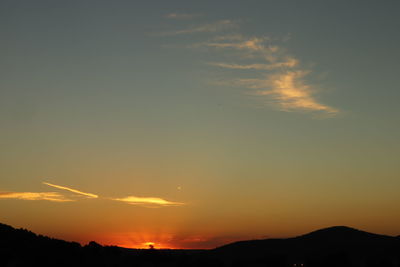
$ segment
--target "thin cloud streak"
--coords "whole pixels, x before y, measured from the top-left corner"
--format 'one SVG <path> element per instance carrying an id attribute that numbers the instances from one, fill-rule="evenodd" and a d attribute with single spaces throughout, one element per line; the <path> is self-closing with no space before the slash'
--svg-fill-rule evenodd
<path id="1" fill-rule="evenodd" d="M 234 38 L 229 39 L 229 36 L 223 36 L 219 38 L 215 38 L 215 40 L 221 39 L 222 41 L 224 40 L 231 41 L 229 42 L 207 42 L 201 45 L 221 49 L 233 49 L 241 51 L 247 57 L 254 57 L 267 60 L 269 62 L 275 62 L 280 53 L 283 53 L 283 49 L 276 45 L 265 45 L 264 43 L 269 40 L 269 38 L 263 37 L 258 37 L 246 38 L 240 35 L 233 35 Z M 232 41 L 237 41 L 233 43 Z"/>
<path id="2" fill-rule="evenodd" d="M 201 16 L 200 14 L 196 14 L 180 13 L 170 13 L 168 14 L 167 14 L 163 17 L 170 19 L 190 19 Z"/>
<path id="3" fill-rule="evenodd" d="M 237 23 L 231 20 L 221 20 L 216 22 L 197 26 L 186 29 L 169 32 L 164 33 L 163 35 L 181 35 L 185 34 L 204 33 L 217 32 L 222 31 L 233 28 L 237 26 Z"/>
<path id="4" fill-rule="evenodd" d="M 268 64 L 249 64 L 245 65 L 237 64 L 222 63 L 218 62 L 214 62 L 208 63 L 211 65 L 220 67 L 225 68 L 232 69 L 249 70 L 253 69 L 254 70 L 272 70 L 285 67 L 293 67 L 297 65 L 299 61 L 293 58 L 291 58 L 287 60 L 288 61 Z"/>
<path id="5" fill-rule="evenodd" d="M 44 200 L 56 202 L 69 202 L 74 201 L 74 200 L 66 198 L 66 197 L 58 193 L 54 192 L 2 192 L 4 193 L 0 193 L 0 199 L 10 199 L 31 200 Z"/>
<path id="6" fill-rule="evenodd" d="M 63 186 L 53 184 L 45 182 L 43 182 L 43 184 L 56 188 L 69 191 L 78 194 L 83 195 L 89 198 L 98 198 L 98 195 L 97 195 L 90 193 L 83 192 L 78 190 Z"/>
<path id="7" fill-rule="evenodd" d="M 205 43 L 205 45 L 212 47 L 221 48 L 225 48 L 244 49 L 254 51 L 261 51 L 265 49 L 265 48 L 262 44 L 264 40 L 262 38 L 258 38 L 254 37 L 256 38 L 246 39 L 248 40 L 243 40 L 240 42 L 213 42 Z M 273 48 L 274 51 L 277 48 Z"/>
<path id="8" fill-rule="evenodd" d="M 153 197 L 147 197 L 127 196 L 129 197 L 119 198 L 111 198 L 111 200 L 123 202 L 133 205 L 145 205 L 164 206 L 180 206 L 185 205 L 185 203 L 175 202 L 169 201 L 161 198 Z"/>

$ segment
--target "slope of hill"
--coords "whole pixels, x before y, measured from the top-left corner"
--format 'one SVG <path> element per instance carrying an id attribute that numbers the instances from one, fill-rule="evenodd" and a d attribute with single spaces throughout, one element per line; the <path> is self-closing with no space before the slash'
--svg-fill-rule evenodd
<path id="1" fill-rule="evenodd" d="M 205 257 L 196 256 L 202 251 L 188 250 L 169 250 L 129 249 L 113 246 L 104 246 L 92 241 L 86 246 L 82 246 L 78 243 L 65 241 L 51 238 L 35 234 L 25 229 L 14 229 L 13 227 L 0 223 L 0 267 L 24 267 L 29 266 L 50 267 L 89 267 L 94 266 L 98 267 L 147 266 L 205 266 Z"/>
<path id="2" fill-rule="evenodd" d="M 257 261 L 264 258 L 279 259 L 287 265 L 299 264 L 305 266 L 400 266 L 400 238 L 370 233 L 343 226 L 337 226 L 318 230 L 307 234 L 292 238 L 284 239 L 273 239 L 242 241 L 237 242 L 220 247 L 215 249 L 222 258 L 230 254 L 235 262 L 250 259 Z"/>
<path id="3" fill-rule="evenodd" d="M 312 232 L 295 238 L 301 240 L 307 240 L 315 242 L 327 241 L 336 242 L 350 242 L 354 241 L 357 242 L 361 241 L 366 242 L 382 240 L 386 240 L 386 241 L 395 239 L 395 237 L 388 236 L 375 234 L 348 227 L 344 226 L 336 226 L 317 230 Z"/>
<path id="4" fill-rule="evenodd" d="M 73 260 L 71 259 L 80 258 L 81 248 L 80 244 L 51 238 L 35 234 L 25 229 L 15 229 L 10 226 L 4 224 L 0 224 L 0 266 L 21 266 L 25 263 L 29 263 L 31 265 L 39 265 L 48 263 L 55 264 L 59 266 L 72 266 Z M 66 258 L 63 256 L 68 253 L 71 257 Z"/>

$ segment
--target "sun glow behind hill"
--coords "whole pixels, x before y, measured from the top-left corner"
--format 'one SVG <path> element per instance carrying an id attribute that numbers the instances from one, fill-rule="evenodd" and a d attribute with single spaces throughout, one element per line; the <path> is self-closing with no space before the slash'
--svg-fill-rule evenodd
<path id="1" fill-rule="evenodd" d="M 138 233 L 129 233 L 125 236 L 121 236 L 117 238 L 113 239 L 109 239 L 106 243 L 109 245 L 114 245 L 127 248 L 142 249 L 179 249 L 183 248 L 178 246 L 173 243 L 173 236 L 169 234 L 162 234 Z"/>

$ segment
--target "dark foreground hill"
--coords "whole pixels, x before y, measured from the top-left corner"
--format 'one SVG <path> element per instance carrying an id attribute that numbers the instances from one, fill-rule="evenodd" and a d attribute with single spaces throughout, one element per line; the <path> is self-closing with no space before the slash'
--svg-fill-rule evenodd
<path id="1" fill-rule="evenodd" d="M 222 258 L 229 258 L 234 262 L 261 262 L 265 263 L 270 262 L 272 266 L 310 266 L 326 267 L 333 266 L 370 266 L 383 267 L 400 266 L 400 238 L 374 234 L 342 226 L 328 228 L 319 230 L 297 237 L 285 239 L 268 239 L 262 240 L 242 241 L 226 245 L 215 249 Z"/>
<path id="2" fill-rule="evenodd" d="M 85 246 L 72 242 L 68 242 L 38 235 L 23 229 L 16 229 L 0 223 L 0 267 L 23 266 L 119 266 L 189 266 L 249 266 L 284 267 L 292 266 L 305 267 L 400 267 L 400 241 L 399 237 L 393 237 L 373 234 L 342 226 L 323 229 L 301 236 L 285 239 L 273 239 L 242 241 L 230 244 L 211 250 L 186 250 L 128 249 L 112 246 L 102 246 L 92 241 Z"/>

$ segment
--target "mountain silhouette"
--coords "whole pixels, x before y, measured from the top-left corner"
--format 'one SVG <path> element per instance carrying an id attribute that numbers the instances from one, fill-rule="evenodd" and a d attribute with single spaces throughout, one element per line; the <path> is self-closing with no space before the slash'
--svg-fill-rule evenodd
<path id="1" fill-rule="evenodd" d="M 307 240 L 315 242 L 325 241 L 332 242 L 358 242 L 360 241 L 365 242 L 381 240 L 394 240 L 394 237 L 387 236 L 383 235 L 375 234 L 359 230 L 350 227 L 342 226 L 336 226 L 317 230 L 312 232 L 295 238 L 299 240 Z"/>
<path id="2" fill-rule="evenodd" d="M 400 238 L 375 234 L 344 226 L 336 226 L 318 230 L 307 234 L 292 238 L 282 239 L 272 239 L 241 241 L 215 248 L 223 258 L 231 254 L 235 261 L 240 261 L 248 259 L 257 260 L 265 257 L 274 258 L 285 259 L 287 266 L 291 264 L 301 264 L 296 266 L 330 266 L 400 266 Z"/>
<path id="3" fill-rule="evenodd" d="M 209 250 L 170 250 L 148 249 L 129 249 L 113 246 L 103 246 L 93 241 L 84 247 L 77 243 L 55 239 L 36 234 L 24 229 L 16 229 L 4 224 L 0 224 L 0 267 L 23 266 L 86 266 L 122 266 L 194 266 L 231 266 L 302 267 L 400 267 L 400 238 L 370 233 L 343 226 L 338 226 L 322 229 L 296 237 L 283 239 L 271 239 L 240 241 Z"/>
<path id="4" fill-rule="evenodd" d="M 269 246 L 272 244 L 279 246 L 281 244 L 301 244 L 302 246 L 307 245 L 311 246 L 315 245 L 319 247 L 328 245 L 331 246 L 353 246 L 370 244 L 371 245 L 382 245 L 389 244 L 394 245 L 398 243 L 399 239 L 398 237 L 394 237 L 376 234 L 367 232 L 344 226 L 335 226 L 318 230 L 296 237 L 284 239 L 269 239 L 257 240 L 239 241 L 216 248 L 218 250 L 226 250 L 239 248 L 240 249 L 253 249 L 260 246 Z"/>

